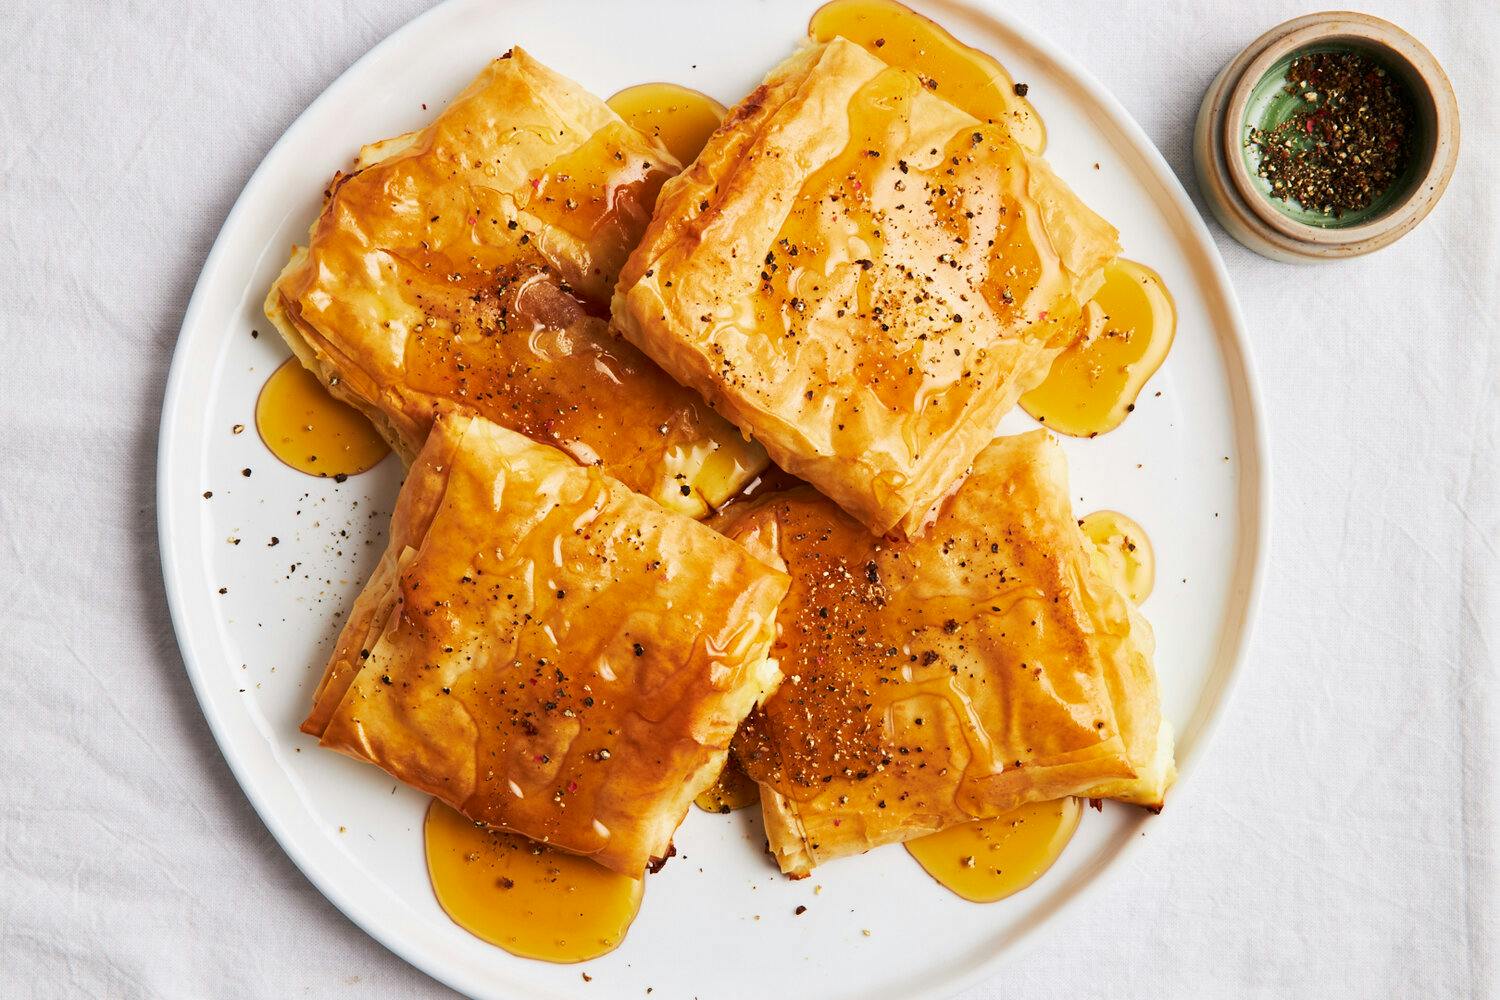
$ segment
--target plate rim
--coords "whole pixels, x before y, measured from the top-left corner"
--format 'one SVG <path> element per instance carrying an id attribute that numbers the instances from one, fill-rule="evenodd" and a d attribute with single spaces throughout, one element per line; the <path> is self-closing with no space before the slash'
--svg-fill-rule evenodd
<path id="1" fill-rule="evenodd" d="M 470 996 L 478 985 L 411 943 L 396 937 L 377 917 L 373 906 L 342 890 L 297 842 L 247 763 L 209 691 L 209 676 L 195 640 L 183 589 L 182 540 L 173 533 L 180 503 L 170 486 L 184 422 L 178 412 L 185 404 L 192 330 L 201 326 L 212 286 L 229 253 L 227 236 L 248 211 L 254 192 L 268 180 L 267 165 L 306 129 L 344 81 L 399 47 L 424 24 L 478 0 L 443 0 L 403 23 L 344 69 L 302 110 L 264 154 L 224 218 L 196 282 L 174 345 L 160 413 L 156 459 L 156 524 L 161 571 L 174 636 L 195 697 L 222 756 L 259 819 L 300 873 L 353 924 L 396 956 L 441 983 Z M 932 6 L 983 17 L 1050 60 L 1105 116 L 1178 209 L 1191 247 L 1199 252 L 1224 302 L 1226 324 L 1214 334 L 1227 359 L 1239 368 L 1239 386 L 1230 370 L 1230 391 L 1243 390 L 1243 420 L 1236 420 L 1235 436 L 1240 449 L 1241 528 L 1236 559 L 1241 565 L 1230 587 L 1230 601 L 1239 600 L 1228 650 L 1221 644 L 1218 657 L 1227 667 L 1217 691 L 1204 690 L 1211 703 L 1198 729 L 1191 753 L 1179 762 L 1173 798 L 1182 799 L 1217 736 L 1245 674 L 1249 650 L 1262 602 L 1271 542 L 1272 514 L 1269 436 L 1252 347 L 1233 281 L 1200 209 L 1160 151 L 1126 108 L 1083 65 L 1039 30 L 1015 19 L 998 0 L 927 0 Z M 1131 836 L 1083 887 L 1044 911 L 1002 951 L 921 991 L 921 997 L 949 997 L 995 976 L 999 969 L 1027 951 L 1058 918 L 1115 881 L 1144 838 Z"/>

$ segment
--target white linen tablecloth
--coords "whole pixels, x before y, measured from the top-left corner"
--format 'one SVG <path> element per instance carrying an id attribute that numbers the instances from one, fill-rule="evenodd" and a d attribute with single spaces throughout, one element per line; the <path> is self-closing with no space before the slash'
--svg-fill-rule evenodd
<path id="1" fill-rule="evenodd" d="M 0 995 L 11 997 L 446 996 L 446 990 L 377 945 L 324 900 L 278 849 L 235 784 L 199 712 L 177 652 L 160 584 L 153 496 L 158 413 L 171 350 L 197 273 L 229 207 L 266 150 L 306 105 L 353 60 L 425 6 L 424 0 L 327 3 L 133 3 L 12 0 L 0 7 L 0 326 L 7 359 L 0 375 L 0 897 Z M 1494 997 L 1500 989 L 1500 823 L 1500 266 L 1500 3 L 1366 0 L 1361 6 L 1413 30 L 1446 64 L 1462 103 L 1464 149 L 1448 196 L 1415 234 L 1370 259 L 1299 268 L 1259 259 L 1216 230 L 1252 332 L 1272 439 L 1275 538 L 1266 594 L 1245 679 L 1190 793 L 1194 819 L 1151 839 L 1123 875 L 970 997 Z M 1266 27 L 1312 8 L 1294 2 L 1163 4 L 1141 0 L 1027 4 L 1007 6 L 1093 70 L 1143 125 L 1191 191 L 1190 134 L 1199 97 L 1219 66 Z"/>

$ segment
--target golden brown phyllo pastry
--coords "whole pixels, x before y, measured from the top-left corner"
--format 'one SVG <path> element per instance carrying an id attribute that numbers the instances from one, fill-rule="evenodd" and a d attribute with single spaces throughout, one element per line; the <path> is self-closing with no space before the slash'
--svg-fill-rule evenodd
<path id="1" fill-rule="evenodd" d="M 1042 161 L 1014 143 L 1003 127 L 985 124 L 949 103 L 907 70 L 892 67 L 840 37 L 797 53 L 736 107 L 693 165 L 663 186 L 652 223 L 621 275 L 611 311 L 624 335 L 766 447 L 775 463 L 810 482 L 874 532 L 916 535 L 993 434 L 998 418 L 1045 375 L 1053 359 L 1078 333 L 1080 308 L 1098 285 L 1100 269 L 1117 253 L 1116 231 L 1079 201 Z"/>
<path id="2" fill-rule="evenodd" d="M 1150 628 L 1125 598 L 1095 570 L 1092 551 L 1071 513 L 1062 451 L 1044 430 L 996 440 L 977 457 L 970 479 L 945 504 L 926 538 L 912 542 L 883 542 L 809 487 L 771 495 L 725 512 L 714 525 L 792 576 L 791 590 L 781 606 L 774 653 L 787 680 L 742 726 L 733 746 L 736 758 L 759 784 L 769 846 L 784 871 L 801 876 L 823 861 L 1001 813 L 1020 804 L 1074 795 L 1111 797 L 1159 808 L 1174 774 L 1170 731 L 1161 718 Z"/>
<path id="3" fill-rule="evenodd" d="M 658 188 L 679 166 L 664 148 L 631 129 L 600 100 L 516 49 L 494 62 L 425 129 L 365 147 L 354 173 L 335 177 L 306 248 L 298 248 L 268 296 L 265 310 L 299 358 L 342 398 L 364 411 L 406 461 L 420 448 L 438 406 L 447 401 L 468 407 L 507 427 L 556 446 L 680 512 L 698 516 L 731 494 L 764 463 L 764 453 L 607 327 L 608 300 L 619 270 L 648 223 Z"/>
<path id="4" fill-rule="evenodd" d="M 400 780 L 448 802 L 473 820 L 515 831 L 638 878 L 649 859 L 666 857 L 672 835 L 695 796 L 715 780 L 737 724 L 781 679 L 768 654 L 776 609 L 789 581 L 736 544 L 690 518 L 672 513 L 597 470 L 476 416 L 444 412 L 412 466 L 393 517 L 389 548 L 350 615 L 303 727 L 329 747 L 378 765 Z"/>

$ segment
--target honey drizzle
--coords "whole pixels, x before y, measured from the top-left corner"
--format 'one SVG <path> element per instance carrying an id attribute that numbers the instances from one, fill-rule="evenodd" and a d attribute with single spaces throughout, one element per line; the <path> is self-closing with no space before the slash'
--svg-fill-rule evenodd
<path id="1" fill-rule="evenodd" d="M 670 174 L 664 168 L 627 155 L 636 140 L 625 123 L 613 122 L 600 129 L 576 149 L 552 162 L 534 181 L 534 193 L 525 206 L 527 211 L 546 223 L 574 236 L 598 258 L 624 261 L 647 226 L 660 187 Z M 606 285 L 612 285 L 617 274 L 606 274 Z"/>
<path id="2" fill-rule="evenodd" d="M 805 343 L 841 343 L 837 366 L 864 370 L 868 389 L 893 410 L 928 414 L 935 425 L 949 412 L 959 411 L 985 384 L 964 375 L 972 359 L 950 348 L 974 340 L 973 327 L 998 325 L 1010 331 L 1048 323 L 1046 309 L 1067 280 L 1055 254 L 1038 243 L 1038 220 L 1023 199 L 1026 170 L 1021 152 L 992 126 L 965 127 L 918 158 L 891 164 L 869 154 L 885 145 L 888 134 L 905 128 L 922 87 L 917 76 L 896 67 L 876 74 L 851 97 L 848 110 L 849 138 L 844 149 L 805 180 L 764 262 L 759 287 L 745 305 L 755 316 L 742 324 L 769 326 L 789 354 Z M 902 233 L 936 230 L 952 236 L 955 248 L 931 268 L 905 265 L 923 251 Z M 871 261 L 897 261 L 893 266 L 871 269 Z M 928 441 L 912 442 L 918 454 Z"/>
<path id="3" fill-rule="evenodd" d="M 509 428 L 560 448 L 585 465 L 605 462 L 610 473 L 663 502 L 661 491 L 678 489 L 671 473 L 681 469 L 706 504 L 718 503 L 757 461 L 754 449 L 736 434 L 717 441 L 702 438 L 706 409 L 698 397 L 683 390 L 628 342 L 612 337 L 591 306 L 566 290 L 545 264 L 521 251 L 495 252 L 482 263 L 489 269 L 467 273 L 449 268 L 462 279 L 428 288 L 423 297 L 427 321 L 410 330 L 404 352 L 411 388 L 460 403 Z M 607 391 L 613 386 L 627 387 L 627 391 Z"/>
<path id="4" fill-rule="evenodd" d="M 839 35 L 860 45 L 888 64 L 915 71 L 937 94 L 981 121 L 1002 125 L 1020 146 L 1040 156 L 1046 145 L 1045 126 L 1032 104 L 1017 91 L 1015 81 L 1001 64 L 986 53 L 963 44 L 940 25 L 893 0 L 833 0 L 814 12 L 807 31 L 815 41 L 826 42 Z"/>
<path id="5" fill-rule="evenodd" d="M 1038 666 L 1060 655 L 1059 641 L 1068 628 L 1031 572 L 1005 577 L 1007 567 L 1024 567 L 1036 550 L 1020 532 L 960 533 L 949 543 L 885 543 L 809 488 L 769 497 L 758 516 L 776 526 L 774 545 L 793 580 L 778 613 L 778 639 L 772 648 L 788 681 L 742 724 L 732 745 L 748 774 L 794 802 L 812 807 L 837 795 L 848 811 L 871 810 L 914 789 L 928 795 L 939 773 L 956 763 L 975 776 L 1025 765 L 1027 755 L 989 738 L 970 739 L 972 717 L 1013 712 L 1022 704 L 1057 748 L 1094 745 L 1099 738 L 1092 721 L 1035 685 L 1031 671 L 1019 674 L 1024 683 L 980 665 L 959 666 L 964 644 L 985 643 L 987 658 Z M 990 614 L 970 621 L 975 605 L 905 590 L 903 579 L 922 572 L 923 562 L 956 563 L 961 559 L 972 576 L 996 580 Z M 975 815 L 987 806 L 976 782 L 955 778 L 959 807 Z M 729 532 L 759 555 L 767 541 Z"/>
<path id="6" fill-rule="evenodd" d="M 293 356 L 275 370 L 265 382 L 255 406 L 255 426 L 267 448 L 286 465 L 301 472 L 320 477 L 353 476 L 376 466 L 390 449 L 365 416 L 352 407 L 334 398 L 320 381 Z"/>
<path id="7" fill-rule="evenodd" d="M 657 139 L 684 166 L 691 163 L 701 151 L 726 114 L 725 107 L 707 95 L 676 84 L 658 82 L 636 85 L 620 91 L 605 102 L 628 124 L 646 136 Z"/>
<path id="8" fill-rule="evenodd" d="M 1101 510 L 1088 515 L 1079 521 L 1081 529 L 1094 545 L 1096 569 L 1138 606 L 1148 598 L 1154 586 L 1155 568 L 1154 550 L 1144 529 L 1128 516 L 1113 510 Z"/>
<path id="9" fill-rule="evenodd" d="M 620 945 L 638 911 L 643 894 L 643 882 L 608 870 L 588 859 L 559 851 L 515 834 L 488 829 L 475 824 L 444 803 L 434 799 L 424 822 L 425 853 L 432 885 L 439 903 L 456 924 L 483 940 L 521 957 L 561 963 L 579 962 L 605 955 Z"/>
<path id="10" fill-rule="evenodd" d="M 1084 323 L 1088 326 L 1082 338 L 1057 358 L 1043 383 L 1020 398 L 1025 411 L 1056 432 L 1079 437 L 1093 437 L 1118 427 L 1132 410 L 1140 392 L 1166 359 L 1176 332 L 1176 313 L 1173 301 L 1160 276 L 1146 265 L 1119 258 L 1105 268 L 1104 282 L 1085 310 Z"/>
<path id="11" fill-rule="evenodd" d="M 391 184 L 404 185 L 410 172 L 448 199 L 423 209 L 429 228 L 425 239 L 387 248 L 358 263 L 389 269 L 383 280 L 391 287 L 404 287 L 409 311 L 402 361 L 409 388 L 465 406 L 506 427 L 565 450 L 583 464 L 601 464 L 633 488 L 693 514 L 692 507 L 721 502 L 761 458 L 757 449 L 714 418 L 697 395 L 680 387 L 633 346 L 611 335 L 606 322 L 608 290 L 615 278 L 596 267 L 582 267 L 582 279 L 606 288 L 593 294 L 562 276 L 514 220 L 504 224 L 505 209 L 484 202 L 486 189 L 475 185 L 452 191 L 432 175 L 432 162 L 379 163 L 360 175 L 361 185 L 343 187 L 342 198 L 372 200 Z M 526 212 L 577 237 L 596 261 L 622 260 L 645 226 L 659 188 L 668 173 L 620 151 L 639 147 L 640 141 L 623 122 L 612 122 L 538 176 Z"/>
<path id="12" fill-rule="evenodd" d="M 1057 801 L 1025 804 L 996 818 L 973 821 L 906 842 L 907 850 L 936 881 L 966 900 L 983 903 L 996 902 L 1033 884 L 1059 857 L 1076 830 L 1082 811 L 1080 799 L 1066 798 Z"/>

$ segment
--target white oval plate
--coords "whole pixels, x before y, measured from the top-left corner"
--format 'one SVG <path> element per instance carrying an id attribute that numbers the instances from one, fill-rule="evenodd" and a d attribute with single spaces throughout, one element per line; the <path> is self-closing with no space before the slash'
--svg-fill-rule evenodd
<path id="1" fill-rule="evenodd" d="M 905 998 L 948 995 L 988 975 L 1065 905 L 1075 902 L 1145 833 L 1194 820 L 1194 801 L 1177 792 L 1161 817 L 1114 805 L 1088 815 L 1060 863 L 1030 890 L 995 905 L 970 905 L 935 885 L 899 847 L 833 863 L 799 884 L 776 875 L 752 810 L 725 817 L 692 811 L 675 840 L 681 855 L 650 880 L 640 917 L 617 952 L 575 968 L 517 959 L 453 926 L 435 902 L 424 869 L 420 825 L 426 800 L 372 768 L 319 749 L 296 730 L 344 613 L 377 557 L 401 473 L 395 458 L 340 485 L 282 467 L 254 434 L 253 407 L 260 385 L 288 353 L 259 310 L 266 290 L 317 211 L 324 183 L 364 143 L 425 124 L 489 59 L 517 43 L 601 96 L 646 80 L 680 81 L 731 104 L 800 41 L 815 0 L 716 3 L 710 18 L 701 0 L 449 0 L 392 35 L 347 71 L 286 131 L 247 185 L 208 258 L 184 322 L 165 399 L 159 451 L 159 525 L 166 587 L 185 663 L 210 726 L 244 791 L 287 853 L 335 904 L 390 949 L 458 990 L 489 998 L 575 996 L 587 971 L 590 997 L 730 997 Z M 1267 488 L 1263 435 L 1241 319 L 1219 256 L 1190 200 L 1142 131 L 1087 73 L 1002 14 L 995 3 L 915 2 L 966 41 L 993 52 L 1024 82 L 1050 128 L 1049 160 L 1086 201 L 1119 226 L 1126 253 L 1159 269 L 1176 298 L 1181 320 L 1174 350 L 1122 428 L 1093 441 L 1067 440 L 1077 511 L 1114 507 L 1137 518 L 1154 538 L 1159 562 L 1158 588 L 1145 607 L 1159 637 L 1157 664 L 1185 778 L 1202 754 L 1245 645 L 1266 546 Z M 1022 430 L 1032 423 L 1018 411 L 1003 429 Z"/>

